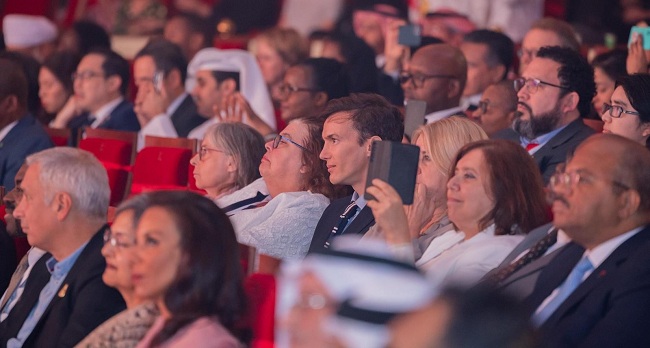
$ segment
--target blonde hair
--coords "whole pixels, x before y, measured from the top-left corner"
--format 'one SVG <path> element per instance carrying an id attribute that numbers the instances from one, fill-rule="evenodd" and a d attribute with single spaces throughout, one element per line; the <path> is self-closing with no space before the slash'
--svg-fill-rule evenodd
<path id="1" fill-rule="evenodd" d="M 448 175 L 450 166 L 455 159 L 457 152 L 465 145 L 476 141 L 489 139 L 487 135 L 479 125 L 469 119 L 457 116 L 454 116 L 421 126 L 413 133 L 413 143 L 422 136 L 424 148 L 429 154 L 432 160 L 446 177 Z"/>
<path id="2" fill-rule="evenodd" d="M 278 28 L 276 27 L 263 32 L 256 37 L 252 43 L 253 47 L 261 40 L 265 40 L 272 48 L 276 50 L 278 54 L 284 62 L 290 66 L 297 64 L 308 57 L 308 48 L 306 40 L 295 30 L 290 28 Z"/>

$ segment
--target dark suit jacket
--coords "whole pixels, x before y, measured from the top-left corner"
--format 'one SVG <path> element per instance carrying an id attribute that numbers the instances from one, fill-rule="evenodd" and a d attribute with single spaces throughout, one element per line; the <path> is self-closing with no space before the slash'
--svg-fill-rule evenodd
<path id="1" fill-rule="evenodd" d="M 17 172 L 24 162 L 27 156 L 45 149 L 53 147 L 53 143 L 41 124 L 32 115 L 25 115 L 4 138 L 0 143 L 0 184 L 8 191 L 14 188 L 14 178 Z"/>
<path id="2" fill-rule="evenodd" d="M 187 95 L 186 97 L 170 117 L 179 137 L 187 137 L 190 131 L 197 127 L 207 120 L 206 118 L 202 117 L 198 114 L 196 106 L 191 96 Z"/>
<path id="3" fill-rule="evenodd" d="M 311 252 L 324 249 L 324 245 L 330 235 L 332 230 L 339 222 L 340 216 L 351 201 L 351 195 L 343 198 L 333 201 L 324 211 L 316 227 L 308 252 Z M 374 217 L 370 208 L 366 205 L 343 232 L 347 235 L 356 234 L 364 235 L 375 222 Z"/>
<path id="4" fill-rule="evenodd" d="M 140 130 L 140 125 L 138 121 L 132 105 L 129 101 L 124 100 L 116 106 L 109 115 L 97 128 L 136 132 Z M 85 112 L 80 115 L 75 117 L 69 121 L 68 128 L 73 129 L 77 129 L 91 124 L 88 119 L 91 114 Z"/>
<path id="5" fill-rule="evenodd" d="M 102 280 L 102 274 L 105 268 L 105 261 L 100 252 L 103 245 L 103 228 L 93 236 L 79 256 L 31 334 L 25 342 L 24 347 L 71 347 L 78 343 L 95 328 L 106 320 L 124 309 L 125 304 L 119 292 L 105 285 Z M 17 330 L 3 330 L 0 344 L 5 345 L 7 339 L 16 336 L 24 320 L 19 322 Z M 12 316 L 25 315 L 14 308 L 6 320 L 10 320 Z"/>
<path id="6" fill-rule="evenodd" d="M 549 182 L 550 178 L 554 173 L 557 165 L 566 161 L 567 155 L 573 151 L 581 142 L 594 133 L 594 130 L 583 123 L 580 118 L 568 124 L 562 131 L 561 131 L 535 152 L 533 156 L 541 171 L 545 183 Z M 501 138 L 511 140 L 520 144 L 520 135 L 511 129 L 506 129 L 496 134 L 493 138 Z"/>
<path id="7" fill-rule="evenodd" d="M 620 245 L 558 308 L 540 328 L 543 343 L 550 347 L 650 347 L 650 330 L 646 329 L 650 321 L 650 247 L 650 226 L 646 226 L 643 230 Z M 555 257 L 541 273 L 533 293 L 526 299 L 525 304 L 531 313 L 563 282 L 582 255 L 580 248 L 574 243 L 570 243 L 562 252 Z"/>
<path id="8" fill-rule="evenodd" d="M 17 257 L 13 238 L 8 234 L 4 224 L 0 222 L 0 293 L 3 293 L 9 284 L 17 265 Z"/>

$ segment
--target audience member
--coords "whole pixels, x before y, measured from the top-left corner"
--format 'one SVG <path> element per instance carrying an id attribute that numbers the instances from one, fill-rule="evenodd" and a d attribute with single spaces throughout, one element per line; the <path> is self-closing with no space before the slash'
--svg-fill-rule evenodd
<path id="1" fill-rule="evenodd" d="M 261 253 L 282 259 L 300 259 L 306 254 L 319 218 L 332 199 L 338 198 L 338 190 L 330 183 L 326 165 L 318 157 L 323 147 L 322 128 L 322 121 L 316 118 L 301 118 L 290 122 L 284 130 L 272 141 L 266 142 L 266 152 L 259 165 L 259 171 L 270 194 L 260 203 L 238 210 L 229 212 L 239 242 L 253 246 Z"/>
<path id="2" fill-rule="evenodd" d="M 136 55 L 133 68 L 133 72 L 135 83 L 138 88 L 135 103 L 135 110 L 141 125 L 140 135 L 150 135 L 166 137 L 187 137 L 190 131 L 207 120 L 199 115 L 195 104 L 191 96 L 185 92 L 185 83 L 187 72 L 187 62 L 178 46 L 166 40 L 157 40 L 149 43 Z"/>
<path id="3" fill-rule="evenodd" d="M 131 103 L 124 99 L 127 91 L 130 75 L 128 62 L 118 54 L 112 51 L 104 49 L 93 49 L 85 56 L 81 60 L 73 77 L 75 95 L 74 96 L 75 109 L 83 111 L 80 115 L 59 115 L 55 121 L 56 126 L 66 124 L 66 128 L 77 129 L 82 127 L 101 128 L 125 131 L 139 131 L 140 127 Z"/>
<path id="4" fill-rule="evenodd" d="M 21 185 L 24 195 L 14 212 L 14 216 L 19 219 L 31 245 L 44 250 L 50 254 L 45 263 L 37 262 L 23 288 L 24 292 L 7 317 L 1 324 L 0 337 L 3 346 L 13 347 L 28 346 L 73 346 L 97 326 L 125 307 L 119 293 L 102 283 L 101 274 L 106 266 L 100 252 L 110 193 L 107 176 L 104 168 L 94 156 L 81 150 L 63 147 L 43 151 L 28 157 L 26 161 L 28 167 Z"/>
<path id="5" fill-rule="evenodd" d="M 167 9 L 164 3 L 158 0 L 127 0 L 121 2 L 115 17 L 115 21 L 112 33 L 119 35 L 127 35 L 140 36 L 162 34 L 167 14 Z"/>
<path id="6" fill-rule="evenodd" d="M 190 92 L 197 106 L 198 113 L 209 120 L 191 131 L 187 137 L 191 138 L 202 139 L 207 129 L 212 125 L 224 119 L 234 118 L 251 126 L 264 135 L 274 132 L 276 126 L 273 107 L 259 67 L 255 59 L 250 53 L 240 50 L 221 50 L 214 48 L 206 48 L 199 52 L 190 63 L 188 67 L 189 78 L 185 88 Z"/>
<path id="7" fill-rule="evenodd" d="M 45 112 L 55 117 L 61 112 L 69 112 L 66 108 L 74 107 L 74 102 L 70 101 L 70 98 L 73 94 L 73 83 L 71 77 L 79 63 L 79 59 L 75 54 L 67 51 L 53 53 L 48 59 L 46 59 L 40 69 L 38 80 L 39 80 L 39 91 L 38 95 L 42 106 Z"/>
<path id="8" fill-rule="evenodd" d="M 27 169 L 27 165 L 23 163 L 16 173 L 14 180 L 14 187 L 6 193 L 2 198 L 2 202 L 5 208 L 5 214 L 3 218 L 5 223 L 5 226 L 9 235 L 16 237 L 24 237 L 25 235 L 20 224 L 19 220 L 14 218 L 13 211 L 20 201 L 23 195 L 21 185 L 24 176 Z"/>
<path id="9" fill-rule="evenodd" d="M 526 69 L 528 65 L 537 54 L 540 48 L 547 46 L 556 46 L 565 47 L 578 53 L 580 50 L 580 43 L 575 32 L 569 24 L 561 20 L 547 17 L 534 22 L 530 29 L 524 37 L 520 48 L 518 52 L 519 60 L 519 70 L 520 76 Z"/>
<path id="10" fill-rule="evenodd" d="M 48 57 L 56 50 L 56 42 L 58 35 L 58 30 L 55 24 L 46 17 L 20 14 L 7 14 L 3 20 L 3 27 L 4 41 L 7 50 L 22 53 L 35 59 L 39 62 L 43 62 Z"/>
<path id="11" fill-rule="evenodd" d="M 278 25 L 284 28 L 292 28 L 305 37 L 316 31 L 327 31 L 332 30 L 342 11 L 345 1 L 343 0 L 333 0 L 325 2 L 318 0 L 283 0 L 281 16 Z"/>
<path id="12" fill-rule="evenodd" d="M 134 347 L 145 335 L 159 314 L 155 304 L 135 294 L 132 276 L 132 269 L 134 261 L 135 231 L 140 218 L 147 207 L 148 199 L 147 195 L 140 195 L 132 198 L 120 204 L 115 213 L 112 225 L 104 230 L 104 245 L 102 249 L 102 254 L 107 262 L 102 278 L 105 284 L 118 290 L 125 302 L 127 309 L 110 318 L 95 329 L 75 347 L 81 348 L 88 347 L 104 347 L 109 346 L 116 347 Z"/>
<path id="13" fill-rule="evenodd" d="M 281 117 L 285 122 L 304 117 L 317 116 L 325 107 L 328 101 L 348 96 L 349 87 L 348 76 L 344 66 L 336 60 L 327 58 L 310 58 L 289 68 L 283 78 L 283 82 L 278 88 L 276 97 L 280 101 Z"/>
<path id="14" fill-rule="evenodd" d="M 460 101 L 465 86 L 467 74 L 467 64 L 465 58 L 460 50 L 447 44 L 432 44 L 424 47 L 416 51 L 409 64 L 409 68 L 401 73 L 400 78 L 405 97 L 406 104 L 410 100 L 421 100 L 426 102 L 426 122 L 430 123 L 454 115 L 464 115 L 463 109 L 460 105 Z"/>
<path id="15" fill-rule="evenodd" d="M 428 303 L 433 295 L 432 289 L 422 274 L 412 265 L 404 263 L 393 256 L 385 244 L 375 240 L 359 240 L 353 236 L 345 236 L 334 241 L 331 249 L 309 254 L 301 264 L 291 263 L 283 267 L 277 313 L 282 320 L 282 330 L 278 333 L 285 333 L 290 347 L 386 347 L 389 341 L 389 334 L 387 325 L 395 316 L 416 310 Z"/>
<path id="16" fill-rule="evenodd" d="M 164 29 L 164 38 L 169 41 L 179 46 L 182 50 L 187 61 L 191 61 L 198 52 L 204 48 L 211 47 L 213 44 L 214 29 L 209 25 L 205 19 L 194 14 L 186 13 L 180 13 L 175 15 L 166 21 Z"/>
<path id="17" fill-rule="evenodd" d="M 567 233 L 572 240 L 541 272 L 533 292 L 523 303 L 532 315 L 533 323 L 539 328 L 544 346 L 561 347 L 621 347 L 644 346 L 650 344 L 650 337 L 644 323 L 650 320 L 646 309 L 650 301 L 647 278 L 650 273 L 648 258 L 650 233 L 649 224 L 650 190 L 647 179 L 650 166 L 650 154 L 646 148 L 630 140 L 614 135 L 598 135 L 588 139 L 579 146 L 563 171 L 559 171 L 552 179 L 550 187 L 555 225 Z"/>
<path id="18" fill-rule="evenodd" d="M 533 156 L 539 167 L 545 182 L 549 180 L 557 165 L 564 162 L 567 156 L 579 143 L 592 134 L 593 130 L 584 124 L 581 118 L 589 113 L 591 101 L 596 93 L 592 67 L 576 52 L 570 48 L 554 47 L 543 47 L 529 63 L 519 79 L 515 80 L 518 99 L 518 105 L 512 130 L 507 130 L 497 136 L 507 138 L 521 144 Z"/>
<path id="19" fill-rule="evenodd" d="M 513 82 L 509 80 L 505 80 L 488 86 L 483 92 L 477 108 L 472 114 L 471 118 L 480 125 L 490 138 L 499 132 L 509 128 L 513 122 L 517 108 L 517 94 L 513 86 Z"/>
<path id="20" fill-rule="evenodd" d="M 461 44 L 460 48 L 467 61 L 467 80 L 460 105 L 473 112 L 477 107 L 482 94 L 488 86 L 504 80 L 511 70 L 514 57 L 514 45 L 511 39 L 504 34 L 488 30 L 477 30 L 466 34 Z"/>
<path id="21" fill-rule="evenodd" d="M 109 35 L 103 27 L 92 21 L 86 20 L 74 22 L 71 27 L 64 31 L 59 39 L 58 48 L 59 51 L 70 51 L 77 55 L 82 57 L 89 53 L 94 48 L 111 49 L 111 43 Z"/>
<path id="22" fill-rule="evenodd" d="M 0 183 L 7 191 L 14 188 L 14 177 L 28 155 L 53 146 L 52 142 L 40 123 L 28 112 L 27 105 L 28 88 L 26 79 L 20 67 L 9 60 L 0 59 L 0 81 Z"/>
<path id="23" fill-rule="evenodd" d="M 17 65 L 22 70 L 27 81 L 27 101 L 26 103 L 27 111 L 39 121 L 43 124 L 48 124 L 50 120 L 45 113 L 40 102 L 39 93 L 39 85 L 38 78 L 40 70 L 40 63 L 30 56 L 12 51 L 2 51 L 0 54 L 0 59 L 5 59 L 10 61 Z"/>
<path id="24" fill-rule="evenodd" d="M 135 287 L 135 295 L 154 300 L 161 314 L 137 347 L 164 346 L 197 346 L 240 347 L 238 340 L 245 341 L 246 337 L 239 332 L 246 312 L 246 299 L 243 287 L 243 274 L 239 260 L 239 249 L 234 231 L 226 215 L 210 200 L 193 193 L 180 191 L 150 192 L 148 206 L 141 218 L 136 231 L 135 263 L 131 272 Z"/>
<path id="25" fill-rule="evenodd" d="M 650 136 L 650 96 L 647 95 L 650 90 L 650 75 L 646 74 L 635 74 L 635 75 L 620 77 L 616 83 L 616 88 L 612 94 L 610 103 L 604 103 L 602 118 L 605 123 L 603 129 L 603 133 L 611 133 L 619 135 L 639 143 L 645 146 L 649 145 L 648 140 Z"/>
<path id="26" fill-rule="evenodd" d="M 353 24 L 354 34 L 361 39 L 366 42 L 366 44 L 372 48 L 376 56 L 375 65 L 380 69 L 385 65 L 384 48 L 386 31 L 390 21 L 404 17 L 398 8 L 386 2 L 380 2 L 375 4 L 364 6 L 354 9 L 353 14 Z"/>
<path id="27" fill-rule="evenodd" d="M 502 294 L 482 288 L 463 290 L 456 288 L 446 288 L 425 308 L 400 316 L 390 324 L 391 340 L 390 347 L 399 348 L 423 348 L 432 347 L 465 348 L 479 347 L 486 348 L 499 348 L 508 347 L 531 348 L 537 347 L 537 341 L 531 326 L 527 320 L 525 313 L 514 300 Z"/>
<path id="28" fill-rule="evenodd" d="M 404 133 L 403 124 L 399 110 L 390 104 L 382 97 L 370 94 L 354 94 L 350 96 L 330 101 L 322 115 L 327 118 L 324 125 L 322 136 L 325 142 L 320 158 L 325 161 L 330 176 L 329 181 L 336 185 L 350 185 L 354 191 L 352 195 L 333 201 L 323 213 L 316 227 L 309 251 L 311 252 L 327 248 L 333 239 L 342 234 L 364 234 L 375 222 L 370 208 L 366 206 L 366 201 L 364 197 L 366 178 L 373 141 L 383 140 L 394 141 L 401 141 Z"/>
<path id="29" fill-rule="evenodd" d="M 451 9 L 439 9 L 435 11 L 427 13 L 421 20 L 420 24 L 422 28 L 422 35 L 435 37 L 452 46 L 459 48 L 465 35 L 477 29 L 476 25 L 466 16 Z"/>
<path id="30" fill-rule="evenodd" d="M 391 196 L 390 204 L 370 205 L 377 222 L 364 237 L 382 238 L 408 261 L 415 262 L 418 266 L 418 261 L 431 242 L 435 238 L 454 228 L 447 215 L 447 207 L 446 184 L 449 179 L 448 174 L 455 155 L 464 145 L 488 138 L 478 125 L 465 118 L 454 116 L 448 118 L 422 126 L 414 132 L 412 143 L 420 148 L 420 156 L 416 181 L 414 201 L 410 207 L 403 208 L 401 199 L 396 195 Z M 406 245 L 407 250 L 402 253 L 399 245 Z"/>
<path id="31" fill-rule="evenodd" d="M 198 188 L 205 190 L 208 198 L 216 200 L 248 185 L 260 177 L 258 168 L 264 152 L 264 141 L 261 135 L 249 126 L 239 123 L 221 123 L 213 126 L 207 131 L 201 143 L 198 153 L 192 157 L 190 164 L 194 166 L 193 174 Z"/>
<path id="32" fill-rule="evenodd" d="M 627 75 L 626 68 L 626 59 L 627 53 L 622 50 L 614 50 L 598 55 L 592 60 L 591 64 L 594 69 L 594 79 L 596 87 L 596 94 L 592 100 L 592 104 L 597 114 L 602 116 L 603 112 L 603 104 L 609 103 L 616 86 L 616 81 L 620 78 Z"/>
<path id="33" fill-rule="evenodd" d="M 435 287 L 447 283 L 473 284 L 500 263 L 524 237 L 517 234 L 525 233 L 547 221 L 542 180 L 532 158 L 520 147 L 506 140 L 483 140 L 465 145 L 457 154 L 454 162 L 449 169 L 449 180 L 447 184 L 447 205 L 449 220 L 455 225 L 455 230 L 449 231 L 432 240 L 416 265 L 425 271 Z M 376 199 L 367 203 L 378 212 L 390 212 L 380 207 L 398 199 L 395 189 L 380 180 L 373 180 L 373 186 L 367 189 Z M 382 230 L 402 234 L 402 240 L 408 236 L 408 229 L 407 225 L 394 232 L 388 226 Z M 514 166 L 519 168 L 517 176 L 507 175 Z M 377 215 L 377 221 L 387 221 L 384 216 Z M 405 225 L 406 220 L 402 219 L 401 225 Z"/>

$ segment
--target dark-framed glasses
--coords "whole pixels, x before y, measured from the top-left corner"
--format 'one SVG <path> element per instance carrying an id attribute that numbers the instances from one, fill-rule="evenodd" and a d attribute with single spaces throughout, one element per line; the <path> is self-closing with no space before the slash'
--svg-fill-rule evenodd
<path id="1" fill-rule="evenodd" d="M 287 97 L 293 93 L 298 92 L 318 92 L 318 90 L 312 88 L 302 87 L 293 86 L 289 84 L 284 83 L 278 87 L 278 91 L 281 97 Z"/>
<path id="2" fill-rule="evenodd" d="M 275 136 L 275 137 L 272 144 L 272 148 L 275 149 L 279 146 L 280 143 L 290 143 L 298 147 L 307 152 L 312 152 L 303 146 L 286 137 L 279 134 Z"/>
<path id="3" fill-rule="evenodd" d="M 76 72 L 72 73 L 71 78 L 71 79 L 74 83 L 75 80 L 81 80 L 81 81 L 97 77 L 104 77 L 104 74 L 102 73 L 91 71 L 87 70 L 89 71 Z"/>
<path id="4" fill-rule="evenodd" d="M 109 244 L 113 247 L 119 248 L 120 249 L 127 248 L 131 247 L 135 245 L 135 238 L 128 238 L 125 234 L 121 233 L 114 233 L 110 227 L 106 227 L 104 231 L 103 240 L 105 244 Z"/>
<path id="5" fill-rule="evenodd" d="M 490 104 L 490 101 L 486 99 L 487 100 L 482 100 L 478 102 L 477 106 L 477 110 L 480 110 L 481 114 L 483 114 L 487 113 L 488 108 Z"/>
<path id="6" fill-rule="evenodd" d="M 619 118 L 621 117 L 623 113 L 628 114 L 640 116 L 639 112 L 626 110 L 623 107 L 606 103 L 604 103 L 603 106 L 602 110 L 602 114 L 609 112 L 609 115 L 614 118 Z"/>
<path id="7" fill-rule="evenodd" d="M 434 74 L 430 75 L 418 73 L 413 74 L 409 72 L 402 72 L 399 76 L 399 80 L 400 84 L 405 84 L 412 81 L 414 87 L 421 88 L 426 80 L 435 78 L 456 79 L 458 78 L 454 75 L 440 74 Z"/>
<path id="8" fill-rule="evenodd" d="M 525 79 L 527 78 L 518 78 L 513 81 L 513 84 L 516 92 L 518 92 L 526 86 L 528 93 L 533 94 L 538 91 L 540 85 L 545 85 L 565 90 L 569 90 L 568 87 L 555 84 L 543 81 L 539 79 L 531 78 Z"/>

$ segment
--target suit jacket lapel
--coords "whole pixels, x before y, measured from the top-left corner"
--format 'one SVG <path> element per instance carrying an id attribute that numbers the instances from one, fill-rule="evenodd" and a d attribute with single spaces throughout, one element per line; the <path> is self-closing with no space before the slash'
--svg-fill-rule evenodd
<path id="1" fill-rule="evenodd" d="M 552 155 L 555 148 L 563 144 L 571 139 L 576 133 L 581 124 L 584 122 L 579 118 L 570 123 L 561 131 L 553 137 L 533 155 L 538 164 L 543 163 L 546 156 Z"/>
<path id="2" fill-rule="evenodd" d="M 500 288 L 504 288 L 515 282 L 527 277 L 533 274 L 538 272 L 548 266 L 551 261 L 566 247 L 566 245 L 562 247 L 555 250 L 549 254 L 545 255 L 538 259 L 528 264 L 515 272 L 503 282 L 499 286 Z"/>

